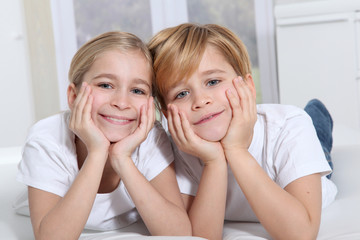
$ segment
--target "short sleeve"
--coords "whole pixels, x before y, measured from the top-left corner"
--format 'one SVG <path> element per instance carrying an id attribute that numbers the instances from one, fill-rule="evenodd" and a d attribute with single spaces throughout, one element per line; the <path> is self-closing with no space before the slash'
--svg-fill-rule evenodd
<path id="1" fill-rule="evenodd" d="M 293 181 L 301 177 L 316 173 L 319 173 L 323 176 L 330 173 L 331 169 L 327 162 L 319 140 L 316 134 L 316 132 L 311 119 L 304 111 L 299 110 L 300 113 L 288 118 L 280 131 L 279 136 L 274 148 L 273 157 L 274 165 L 276 173 L 276 177 L 275 181 L 283 188 Z"/>
<path id="2" fill-rule="evenodd" d="M 22 160 L 19 162 L 18 169 L 17 180 L 29 186 L 53 193 L 62 197 L 65 195 L 75 177 L 76 167 L 77 162 L 70 164 L 65 153 L 64 155 L 57 145 L 51 142 L 47 139 L 35 138 L 37 139 L 31 139 L 27 141 L 23 148 Z"/>
<path id="3" fill-rule="evenodd" d="M 137 166 L 140 171 L 145 177 L 149 182 L 166 168 L 174 161 L 174 157 L 170 141 L 167 136 L 165 131 L 160 124 L 161 123 L 156 122 L 153 128 L 149 133 L 147 138 L 139 147 L 138 155 L 139 154 Z M 133 158 L 137 158 L 135 155 Z"/>
<path id="4" fill-rule="evenodd" d="M 179 187 L 181 193 L 194 196 L 196 195 L 200 181 L 200 179 L 203 169 L 203 165 L 201 160 L 178 149 L 174 143 L 175 152 L 175 163 L 176 175 Z"/>
<path id="5" fill-rule="evenodd" d="M 203 168 L 203 165 L 200 159 L 199 159 L 180 150 L 173 141 L 169 132 L 168 131 L 168 126 L 166 118 L 162 115 L 162 124 L 166 130 L 168 137 L 170 140 L 172 148 L 174 153 L 175 163 L 176 176 L 179 187 L 181 193 L 189 195 L 195 196 L 197 192 L 199 183 Z"/>

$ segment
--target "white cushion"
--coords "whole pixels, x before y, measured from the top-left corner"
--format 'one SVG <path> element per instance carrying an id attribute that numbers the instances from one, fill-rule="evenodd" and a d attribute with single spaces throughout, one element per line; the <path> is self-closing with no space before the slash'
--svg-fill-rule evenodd
<path id="1" fill-rule="evenodd" d="M 334 134 L 338 140 L 334 142 L 334 148 L 332 152 L 332 157 L 334 164 L 334 171 L 332 178 L 338 188 L 338 194 L 336 200 L 322 212 L 322 221 L 320 227 L 318 238 L 320 240 L 333 240 L 360 239 L 360 173 L 360 134 L 345 128 L 337 127 Z M 12 205 L 18 195 L 25 187 L 14 179 L 17 171 L 17 164 L 21 157 L 21 147 L 15 147 L 13 148 L 0 148 L 0 189 L 1 193 L 0 198 L 0 227 L 1 239 L 14 240 L 21 240 L 34 239 L 31 225 L 30 218 L 16 214 Z M 100 239 L 153 239 L 202 239 L 193 237 L 149 237 L 145 226 L 141 221 L 121 230 L 109 232 L 98 232 L 84 231 L 80 239 L 91 239 L 95 240 Z M 260 223 L 225 222 L 223 238 L 227 240 L 240 239 L 271 239 Z"/>

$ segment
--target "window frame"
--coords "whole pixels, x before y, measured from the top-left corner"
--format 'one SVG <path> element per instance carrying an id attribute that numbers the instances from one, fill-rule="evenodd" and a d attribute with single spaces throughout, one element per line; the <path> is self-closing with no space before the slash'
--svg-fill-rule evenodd
<path id="1" fill-rule="evenodd" d="M 276 56 L 275 41 L 275 34 L 273 8 L 273 0 L 254 0 L 256 30 L 260 75 L 260 79 L 262 94 L 262 103 L 278 103 L 279 99 Z M 55 0 L 51 0 L 51 6 L 53 25 L 56 54 L 56 62 L 60 101 L 60 109 L 64 110 L 68 109 L 66 93 L 68 84 L 68 73 L 71 60 L 77 49 L 75 19 L 74 15 L 73 0 L 65 0 L 59 1 Z M 149 0 L 150 2 L 152 25 L 152 33 L 154 34 L 164 28 L 174 26 L 188 21 L 187 4 L 187 0 L 168 1 L 166 0 Z"/>

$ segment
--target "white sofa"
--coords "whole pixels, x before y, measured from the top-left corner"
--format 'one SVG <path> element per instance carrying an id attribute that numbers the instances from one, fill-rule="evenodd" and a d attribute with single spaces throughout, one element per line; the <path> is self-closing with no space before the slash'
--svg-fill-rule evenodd
<path id="1" fill-rule="evenodd" d="M 338 194 L 336 200 L 330 206 L 323 210 L 322 216 L 322 220 L 318 237 L 319 240 L 344 240 L 348 239 L 355 240 L 360 239 L 360 173 L 356 173 L 360 171 L 360 133 L 344 127 L 339 127 L 335 125 L 334 134 L 334 148 L 332 154 L 334 165 L 334 172 L 332 178 L 338 188 Z M 18 195 L 25 187 L 21 184 L 15 181 L 15 177 L 17 169 L 17 164 L 21 157 L 21 147 L 14 147 L 12 148 L 0 148 L 0 187 L 1 191 L 0 200 L 0 240 L 27 240 L 34 239 L 31 225 L 30 218 L 16 214 L 12 206 L 12 204 Z M 155 237 L 147 236 L 148 233 L 143 223 L 139 222 L 121 230 L 110 232 L 98 232 L 84 231 L 80 238 L 81 240 L 90 239 L 94 240 L 107 239 L 131 239 L 135 240 L 140 239 L 172 239 L 176 240 L 185 239 L 203 239 L 195 237 Z M 224 229 L 223 239 L 229 240 L 238 239 L 271 239 L 265 230 L 259 223 L 229 222 L 225 222 Z"/>

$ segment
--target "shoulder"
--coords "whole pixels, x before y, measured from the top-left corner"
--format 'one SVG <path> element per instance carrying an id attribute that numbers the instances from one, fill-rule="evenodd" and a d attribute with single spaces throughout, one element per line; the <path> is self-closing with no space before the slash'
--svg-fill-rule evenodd
<path id="1" fill-rule="evenodd" d="M 285 121 L 300 117 L 301 118 L 310 119 L 307 113 L 302 109 L 296 106 L 291 105 L 273 104 L 259 104 L 257 107 L 257 111 L 259 116 L 265 117 L 267 121 L 277 123 L 281 123 Z"/>
<path id="2" fill-rule="evenodd" d="M 25 156 L 29 159 L 31 159 L 31 156 L 37 156 L 41 155 L 45 159 L 44 155 L 54 158 L 56 156 L 71 156 L 76 154 L 76 149 L 74 141 L 75 136 L 73 132 L 69 129 L 68 125 L 69 111 L 65 111 L 60 113 L 41 120 L 39 121 L 31 127 L 23 148 L 23 157 Z M 40 162 L 40 159 L 36 160 Z"/>
<path id="3" fill-rule="evenodd" d="M 280 131 L 286 131 L 287 129 L 298 130 L 306 128 L 313 128 L 312 120 L 308 114 L 302 109 L 298 107 L 290 105 L 272 104 L 261 104 L 257 106 L 258 117 L 259 123 L 265 126 L 267 131 L 277 132 Z"/>
<path id="4" fill-rule="evenodd" d="M 28 136 L 27 137 L 27 141 L 37 138 L 57 138 L 65 134 L 69 134 L 71 132 L 68 126 L 69 111 L 65 111 L 49 117 L 43 119 L 34 124 L 29 130 Z"/>

